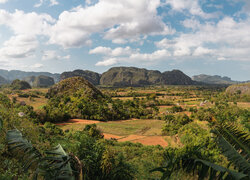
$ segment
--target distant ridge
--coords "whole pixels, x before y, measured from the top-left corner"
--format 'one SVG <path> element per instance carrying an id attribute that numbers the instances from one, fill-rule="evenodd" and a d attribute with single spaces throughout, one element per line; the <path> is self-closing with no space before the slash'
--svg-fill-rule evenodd
<path id="1" fill-rule="evenodd" d="M 4 77 L 0 76 L 0 85 L 8 83 L 8 82 Z"/>
<path id="2" fill-rule="evenodd" d="M 235 81 L 231 80 L 231 78 L 224 76 L 224 77 L 217 75 L 215 75 L 211 76 L 213 75 L 199 74 L 201 75 L 196 75 L 192 77 L 192 80 L 205 83 L 208 84 L 223 84 L 228 85 L 233 84 L 240 83 L 239 81 Z"/>
<path id="3" fill-rule="evenodd" d="M 33 76 L 38 76 L 42 75 L 52 77 L 56 83 L 57 82 L 58 82 L 60 78 L 60 74 L 58 73 L 42 72 L 29 72 L 17 70 L 9 70 L 11 71 L 0 69 L 0 76 L 1 76 L 6 79 L 6 80 L 10 82 L 16 79 L 18 79 L 22 80 L 26 78 L 26 77 Z"/>
<path id="4" fill-rule="evenodd" d="M 101 75 L 100 83 L 101 85 L 116 86 L 133 86 L 154 85 L 192 85 L 196 83 L 189 77 L 185 74 L 179 70 L 167 71 L 163 73 L 159 71 L 155 70 L 148 70 L 143 68 L 131 67 L 113 67 Z"/>
<path id="5" fill-rule="evenodd" d="M 248 83 L 243 83 L 229 86 L 226 90 L 226 93 L 229 94 L 235 94 L 242 95 L 246 95 L 250 96 L 250 82 Z"/>
<path id="6" fill-rule="evenodd" d="M 100 81 L 101 75 L 95 72 L 87 70 L 82 70 L 78 69 L 73 71 L 63 72 L 60 76 L 60 81 L 71 77 L 82 77 L 89 81 L 90 82 L 94 85 L 99 85 L 100 83 Z"/>
<path id="7" fill-rule="evenodd" d="M 149 70 L 144 68 L 130 67 L 126 67 L 122 66 L 120 67 L 113 67 L 108 70 L 102 74 L 95 72 L 87 70 L 75 69 L 77 70 L 64 72 L 60 74 L 59 73 L 41 72 L 29 72 L 17 70 L 13 70 L 9 71 L 0 69 L 0 85 L 8 83 L 16 79 L 32 81 L 37 77 L 43 75 L 43 76 L 52 77 L 56 83 L 65 79 L 72 77 L 83 77 L 94 85 L 111 86 L 121 87 L 132 86 L 158 85 L 224 85 L 228 86 L 232 84 L 245 83 L 243 82 L 230 80 L 232 79 L 228 77 L 223 77 L 216 75 L 212 76 L 203 74 L 196 75 L 191 78 L 181 71 L 176 69 L 169 71 L 161 72 L 157 70 Z M 244 82 L 249 82 L 248 80 Z"/>

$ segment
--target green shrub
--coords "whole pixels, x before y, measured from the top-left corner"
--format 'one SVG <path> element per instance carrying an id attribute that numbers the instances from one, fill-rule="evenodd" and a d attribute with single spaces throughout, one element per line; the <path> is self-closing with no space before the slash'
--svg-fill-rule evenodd
<path id="1" fill-rule="evenodd" d="M 193 121 L 193 120 L 189 118 L 186 114 L 179 114 L 177 115 L 166 115 L 165 120 L 165 124 L 163 128 L 162 129 L 162 133 L 166 135 L 172 135 L 177 134 L 178 130 L 184 125 L 189 123 Z"/>

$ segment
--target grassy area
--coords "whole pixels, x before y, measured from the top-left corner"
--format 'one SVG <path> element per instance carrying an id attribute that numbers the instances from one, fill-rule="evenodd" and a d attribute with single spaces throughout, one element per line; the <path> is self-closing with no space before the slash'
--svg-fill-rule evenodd
<path id="1" fill-rule="evenodd" d="M 149 136 L 154 135 L 161 135 L 161 129 L 164 123 L 164 121 L 158 120 L 126 120 L 124 121 L 117 121 L 101 122 L 97 124 L 97 126 L 103 133 L 107 133 L 116 135 L 125 136 L 132 134 Z M 81 130 L 87 125 L 85 124 L 68 124 L 60 127 L 64 130 L 68 129 L 71 130 Z"/>

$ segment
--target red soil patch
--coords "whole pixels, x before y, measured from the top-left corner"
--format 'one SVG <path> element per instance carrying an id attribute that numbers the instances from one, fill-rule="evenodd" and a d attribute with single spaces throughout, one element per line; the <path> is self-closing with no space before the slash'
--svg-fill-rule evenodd
<path id="1" fill-rule="evenodd" d="M 62 123 L 58 123 L 55 125 L 63 125 L 74 124 L 72 123 L 76 124 L 74 123 L 79 124 L 93 124 L 100 123 L 100 121 L 89 120 L 79 119 L 70 119 L 69 121 Z"/>
<path id="2" fill-rule="evenodd" d="M 168 146 L 168 144 L 164 139 L 162 136 L 150 136 L 146 137 L 143 137 L 145 138 L 137 139 L 130 142 L 137 142 L 141 143 L 145 145 L 162 145 L 160 146 L 164 147 Z"/>
<path id="3" fill-rule="evenodd" d="M 166 108 L 171 108 L 173 106 L 169 105 L 160 105 L 157 107 Z"/>
<path id="4" fill-rule="evenodd" d="M 122 138 L 125 136 L 120 136 L 112 134 L 104 133 L 103 134 L 105 139 L 113 139 L 111 138 L 118 139 Z"/>
<path id="5" fill-rule="evenodd" d="M 130 141 L 131 141 L 143 138 L 147 137 L 145 136 L 136 135 L 132 134 L 133 135 L 130 135 L 124 138 L 118 140 L 121 142 Z"/>
<path id="6" fill-rule="evenodd" d="M 191 116 L 192 113 L 188 111 L 184 111 L 183 114 L 184 112 L 187 116 Z"/>

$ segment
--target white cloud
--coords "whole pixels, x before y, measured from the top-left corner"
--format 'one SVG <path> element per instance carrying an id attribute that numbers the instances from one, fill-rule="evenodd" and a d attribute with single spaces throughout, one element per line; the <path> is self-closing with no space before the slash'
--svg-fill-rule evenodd
<path id="1" fill-rule="evenodd" d="M 124 62 L 136 64 L 134 63 L 142 63 L 140 62 L 147 63 L 155 63 L 161 60 L 170 56 L 170 53 L 166 50 L 157 50 L 152 53 L 141 53 L 137 51 L 139 50 L 132 50 L 130 54 L 126 54 L 127 56 L 120 56 L 124 54 L 118 54 L 121 55 L 118 57 L 113 57 L 103 58 L 105 59 L 96 63 L 96 66 L 110 66 L 115 64 Z M 113 54 L 108 54 L 111 55 Z"/>
<path id="2" fill-rule="evenodd" d="M 220 60 L 229 60 L 250 61 L 249 55 L 250 49 L 250 19 L 243 20 L 237 21 L 230 17 L 225 17 L 217 23 L 210 22 L 204 24 L 194 23 L 192 27 L 195 31 L 188 33 L 181 33 L 176 37 L 170 40 L 165 38 L 160 41 L 155 43 L 157 47 L 167 50 L 172 53 L 172 56 L 176 57 L 209 56 L 212 58 Z M 182 23 L 186 26 L 186 22 Z"/>
<path id="3" fill-rule="evenodd" d="M 107 55 L 111 54 L 112 50 L 111 48 L 107 47 L 106 47 L 101 46 L 97 47 L 89 51 L 89 54 L 102 54 Z"/>
<path id="4" fill-rule="evenodd" d="M 50 6 L 54 6 L 59 4 L 57 0 L 50 0 Z"/>
<path id="5" fill-rule="evenodd" d="M 128 46 L 124 48 L 120 47 L 118 47 L 114 49 L 108 48 L 110 47 L 104 47 L 100 46 L 98 47 L 97 47 L 89 51 L 89 54 L 102 54 L 108 56 L 121 56 L 128 55 L 132 53 L 133 53 L 133 50 L 134 52 L 136 51 L 131 49 L 129 46 Z"/>
<path id="6" fill-rule="evenodd" d="M 97 62 L 96 65 L 97 66 L 110 66 L 118 63 L 118 59 L 116 58 L 110 58 L 106 59 L 102 61 Z"/>
<path id="7" fill-rule="evenodd" d="M 43 51 L 42 61 L 43 60 L 55 60 L 66 59 L 70 59 L 70 55 L 62 56 L 57 54 L 57 52 L 53 50 L 46 50 L 48 51 Z"/>
<path id="8" fill-rule="evenodd" d="M 39 7 L 43 4 L 43 0 L 41 0 L 36 4 L 33 6 L 37 8 Z"/>
<path id="9" fill-rule="evenodd" d="M 8 0 L 0 0 L 0 4 L 3 3 L 1 4 L 8 2 Z"/>
<path id="10" fill-rule="evenodd" d="M 52 6 L 59 5 L 59 2 L 56 0 L 49 0 L 49 4 L 49 6 Z M 43 5 L 46 1 L 48 1 L 48 0 L 40 0 L 37 4 L 36 4 L 33 6 L 37 8 Z"/>
<path id="11" fill-rule="evenodd" d="M 80 6 L 69 11 L 65 11 L 61 13 L 57 22 L 53 27 L 50 36 L 50 43 L 61 45 L 66 48 L 73 47 L 78 47 L 84 45 L 89 38 L 91 34 L 98 32 L 104 32 L 104 38 L 111 40 L 115 43 L 123 43 L 128 40 L 132 40 L 145 35 L 165 35 L 175 32 L 168 28 L 157 13 L 157 9 L 160 5 L 160 0 L 126 0 L 128 1 L 120 0 L 100 0 L 98 3 L 85 7 Z"/>
<path id="12" fill-rule="evenodd" d="M 139 61 L 143 61 L 147 62 L 151 61 L 160 60 L 162 59 L 170 56 L 170 54 L 167 50 L 163 49 L 164 50 L 157 50 L 152 53 L 139 53 L 131 54 L 129 58 L 132 61 L 136 60 Z"/>
<path id="13" fill-rule="evenodd" d="M 33 69 L 37 69 L 43 67 L 44 67 L 44 65 L 39 63 L 37 63 L 35 64 L 31 66 L 29 66 Z"/>
<path id="14" fill-rule="evenodd" d="M 212 50 L 207 48 L 202 47 L 198 47 L 194 50 L 193 55 L 196 56 L 200 56 L 210 54 L 213 52 Z"/>
<path id="15" fill-rule="evenodd" d="M 0 49 L 0 56 L 1 58 L 10 59 L 33 57 L 34 55 L 34 53 L 38 45 L 38 43 L 35 37 L 24 35 L 19 35 L 11 37 L 9 40 L 8 40 L 4 42 L 4 44 L 3 48 Z"/>
<path id="16" fill-rule="evenodd" d="M 200 3 L 199 5 L 199 0 L 166 0 L 165 4 L 170 5 L 172 8 L 172 10 L 181 12 L 186 13 L 185 11 L 188 11 L 188 13 L 192 14 L 190 15 L 199 16 L 206 19 L 211 18 L 213 18 L 217 16 L 215 13 L 205 13 L 202 9 Z"/>
<path id="17" fill-rule="evenodd" d="M 182 22 L 183 26 L 187 28 L 191 28 L 193 30 L 198 30 L 201 26 L 200 22 L 196 19 L 192 18 L 193 19 L 186 19 Z"/>
<path id="18" fill-rule="evenodd" d="M 38 14 L 34 12 L 28 13 L 22 12 L 24 11 L 17 10 L 13 13 L 10 13 L 4 10 L 0 10 L 0 25 L 5 25 L 9 27 L 14 33 L 15 34 L 21 34 L 33 36 L 36 35 L 47 35 L 50 30 L 51 23 L 55 21 L 50 15 L 46 14 Z"/>
<path id="19" fill-rule="evenodd" d="M 91 0 L 85 0 L 85 1 L 87 5 L 91 4 Z"/>

